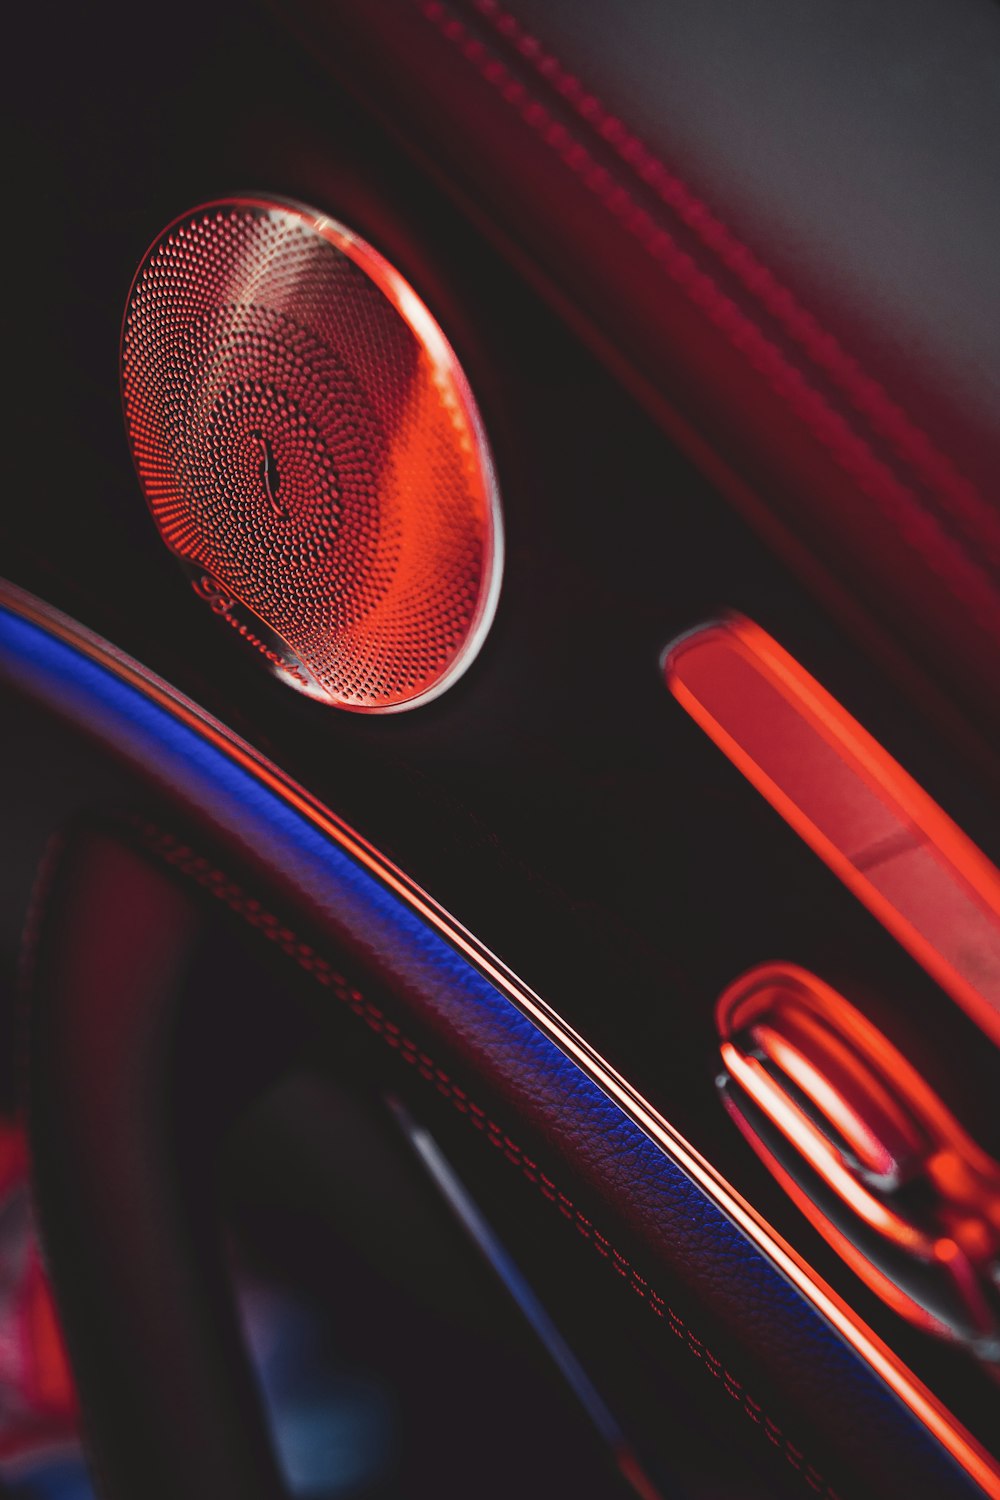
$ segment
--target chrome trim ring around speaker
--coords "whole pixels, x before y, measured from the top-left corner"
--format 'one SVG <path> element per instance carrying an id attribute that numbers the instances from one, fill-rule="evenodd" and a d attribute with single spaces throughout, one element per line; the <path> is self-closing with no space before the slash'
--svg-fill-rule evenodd
<path id="1" fill-rule="evenodd" d="M 147 252 L 132 284 L 123 324 L 121 362 L 124 417 L 136 468 L 156 525 L 200 596 L 278 677 L 312 698 L 359 712 L 386 713 L 414 707 L 438 696 L 467 669 L 486 637 L 496 608 L 502 570 L 503 532 L 495 472 L 478 410 L 457 358 L 433 315 L 402 276 L 362 238 L 320 212 L 274 199 L 240 198 L 205 204 L 168 225 Z"/>

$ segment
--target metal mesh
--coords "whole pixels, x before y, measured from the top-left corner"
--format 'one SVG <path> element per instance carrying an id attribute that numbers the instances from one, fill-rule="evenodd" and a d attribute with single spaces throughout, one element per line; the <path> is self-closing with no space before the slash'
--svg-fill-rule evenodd
<path id="1" fill-rule="evenodd" d="M 156 523 L 170 548 L 189 564 L 207 570 L 291 650 L 333 702 L 358 709 L 392 709 L 435 694 L 463 668 L 485 632 L 495 600 L 501 538 L 492 469 L 470 393 L 453 355 L 423 304 L 377 254 L 346 231 L 305 210 L 253 201 L 212 204 L 168 228 L 148 253 L 133 284 L 123 331 L 122 370 L 126 423 L 138 472 Z"/>

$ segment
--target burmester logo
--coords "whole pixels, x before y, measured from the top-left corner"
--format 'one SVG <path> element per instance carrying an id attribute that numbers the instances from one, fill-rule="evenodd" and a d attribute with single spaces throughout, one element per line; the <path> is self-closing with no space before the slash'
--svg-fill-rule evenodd
<path id="1" fill-rule="evenodd" d="M 217 581 L 207 574 L 203 574 L 198 578 L 193 580 L 192 585 L 197 595 L 206 602 L 214 612 L 221 615 L 228 616 L 235 602 L 233 596 L 227 593 Z"/>
<path id="2" fill-rule="evenodd" d="M 234 596 L 210 575 L 204 573 L 192 580 L 192 586 L 198 597 L 208 604 L 212 611 L 224 619 L 252 646 L 270 662 L 305 687 L 310 687 L 309 681 L 295 663 L 274 650 L 232 612 L 237 603 Z"/>

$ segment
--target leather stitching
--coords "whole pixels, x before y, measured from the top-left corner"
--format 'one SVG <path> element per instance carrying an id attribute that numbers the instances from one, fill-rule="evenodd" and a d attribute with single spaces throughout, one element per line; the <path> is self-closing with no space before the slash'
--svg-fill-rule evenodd
<path id="1" fill-rule="evenodd" d="M 472 1126 L 524 1176 L 590 1244 L 702 1364 L 813 1489 L 828 1500 L 839 1500 L 839 1496 L 733 1375 L 657 1291 L 522 1149 L 440 1066 L 323 956 L 222 870 L 185 843 L 144 818 L 131 818 L 128 825 L 138 832 L 147 848 L 209 893 L 275 945 L 320 984 L 329 989 L 462 1114 Z"/>
<path id="2" fill-rule="evenodd" d="M 998 518 L 979 491 L 934 444 L 928 435 L 857 362 L 736 234 L 614 114 L 496 0 L 471 0 L 477 10 L 621 160 L 634 178 L 653 190 L 658 197 L 768 312 L 865 417 L 905 463 L 954 507 L 967 526 L 969 539 L 977 546 L 983 545 L 982 526 L 996 534 Z M 989 550 L 994 563 L 1000 562 L 995 539 Z"/>
<path id="3" fill-rule="evenodd" d="M 418 0 L 423 15 L 451 42 L 582 183 L 661 266 L 670 279 L 767 381 L 768 385 L 865 494 L 892 519 L 902 540 L 921 556 L 940 581 L 990 635 L 1000 634 L 1000 607 L 991 570 L 981 561 L 982 539 L 975 554 L 969 551 L 896 475 L 778 347 L 633 195 L 540 100 L 532 96 L 524 83 L 439 0 Z"/>

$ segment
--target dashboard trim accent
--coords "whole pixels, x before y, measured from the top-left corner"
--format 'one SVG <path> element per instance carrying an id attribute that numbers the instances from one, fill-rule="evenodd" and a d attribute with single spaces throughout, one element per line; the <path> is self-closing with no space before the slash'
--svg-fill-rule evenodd
<path id="1" fill-rule="evenodd" d="M 32 679 L 23 626 L 29 626 L 46 641 L 61 643 L 184 725 L 339 848 L 458 953 L 594 1084 L 713 1204 L 875 1374 L 975 1484 L 995 1500 L 1000 1500 L 1000 1465 L 884 1343 L 670 1122 L 574 1029 L 427 894 L 319 800 L 192 701 L 82 625 L 12 584 L 0 582 L 0 670 L 23 690 L 44 701 L 52 700 Z"/>

